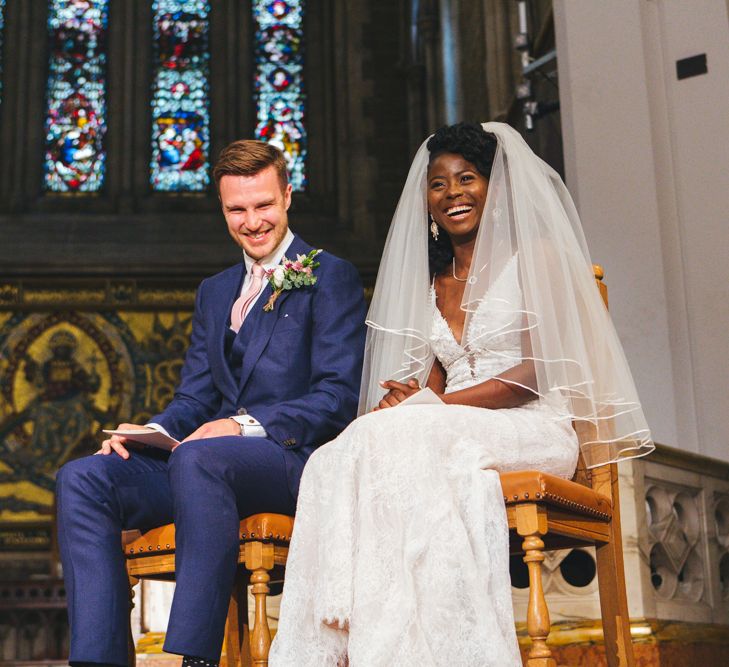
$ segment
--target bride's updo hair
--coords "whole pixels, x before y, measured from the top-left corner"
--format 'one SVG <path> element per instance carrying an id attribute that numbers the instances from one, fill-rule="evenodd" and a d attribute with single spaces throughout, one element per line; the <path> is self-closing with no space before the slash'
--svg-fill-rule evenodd
<path id="1" fill-rule="evenodd" d="M 497 147 L 497 141 L 494 135 L 485 131 L 479 124 L 461 122 L 453 125 L 440 127 L 428 141 L 427 146 L 429 153 L 429 164 L 438 156 L 444 153 L 452 153 L 460 155 L 475 166 L 481 175 L 489 179 Z M 428 237 L 429 271 L 432 276 L 439 273 L 453 260 L 453 251 L 450 239 L 446 233 L 442 232 L 436 242 L 429 232 Z"/>

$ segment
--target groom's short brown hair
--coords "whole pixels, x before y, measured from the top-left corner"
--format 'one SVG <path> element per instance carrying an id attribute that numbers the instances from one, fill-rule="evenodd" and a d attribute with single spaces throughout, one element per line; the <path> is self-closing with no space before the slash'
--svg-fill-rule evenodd
<path id="1" fill-rule="evenodd" d="M 288 178 L 285 159 L 282 151 L 270 144 L 259 140 L 237 140 L 228 145 L 221 151 L 218 161 L 213 170 L 213 175 L 218 192 L 220 181 L 225 175 L 240 176 L 252 176 L 271 166 L 275 168 L 278 175 L 282 191 L 286 189 Z"/>

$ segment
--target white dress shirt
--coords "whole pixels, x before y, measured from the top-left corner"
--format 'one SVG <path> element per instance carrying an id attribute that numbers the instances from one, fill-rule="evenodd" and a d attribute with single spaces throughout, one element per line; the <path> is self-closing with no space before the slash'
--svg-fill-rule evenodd
<path id="1" fill-rule="evenodd" d="M 280 264 L 286 252 L 294 239 L 294 235 L 288 228 L 286 234 L 281 242 L 273 252 L 257 262 L 266 270 L 272 269 Z M 267 434 L 264 427 L 250 414 L 230 415 L 230 418 L 239 424 L 241 428 L 241 435 L 248 437 L 266 437 Z M 241 287 L 240 295 L 246 292 L 252 279 L 251 267 L 256 261 L 244 252 L 243 255 L 246 268 L 246 274 Z M 263 279 L 259 293 L 253 300 L 248 309 L 249 315 L 265 287 L 267 281 Z M 149 422 L 146 426 L 164 433 L 169 436 L 168 432 L 159 424 Z"/>

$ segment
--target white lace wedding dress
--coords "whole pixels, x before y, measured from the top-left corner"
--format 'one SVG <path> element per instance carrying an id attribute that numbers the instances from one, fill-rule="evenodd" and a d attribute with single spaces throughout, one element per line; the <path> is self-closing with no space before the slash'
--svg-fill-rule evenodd
<path id="1" fill-rule="evenodd" d="M 270 655 L 271 667 L 454 667 L 521 667 L 515 632 L 508 565 L 508 528 L 498 472 L 534 468 L 569 478 L 576 467 L 578 445 L 569 420 L 560 419 L 560 407 L 533 402 L 518 408 L 493 410 L 457 405 L 412 405 L 379 411 L 359 417 L 337 439 L 318 449 L 307 462 L 301 483 L 294 534 L 289 555 L 279 627 Z M 520 333 L 487 333 L 507 330 L 522 302 L 513 258 L 470 320 L 469 340 L 479 340 L 469 355 L 457 342 L 433 301 L 433 318 L 432 348 L 447 372 L 447 392 L 478 384 L 514 366 L 513 356 L 520 354 Z M 505 314 L 504 304 L 513 304 L 512 315 Z"/>

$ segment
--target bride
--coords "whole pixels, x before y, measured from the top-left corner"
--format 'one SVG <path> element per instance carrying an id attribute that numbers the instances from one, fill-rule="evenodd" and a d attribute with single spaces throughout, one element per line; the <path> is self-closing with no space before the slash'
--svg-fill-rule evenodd
<path id="1" fill-rule="evenodd" d="M 370 311 L 359 417 L 337 439 L 318 449 L 308 462 L 302 478 L 278 630 L 270 655 L 271 667 L 521 666 L 512 610 L 508 560 L 508 532 L 499 472 L 534 468 L 567 478 L 572 477 L 580 450 L 588 466 L 648 453 L 653 447 L 620 344 L 595 287 L 590 260 L 573 202 L 556 173 L 532 153 L 519 134 L 503 123 L 459 124 L 439 130 L 422 145 L 415 157 L 387 239 Z M 591 441 L 578 443 L 572 423 L 578 420 L 591 422 Z"/>

